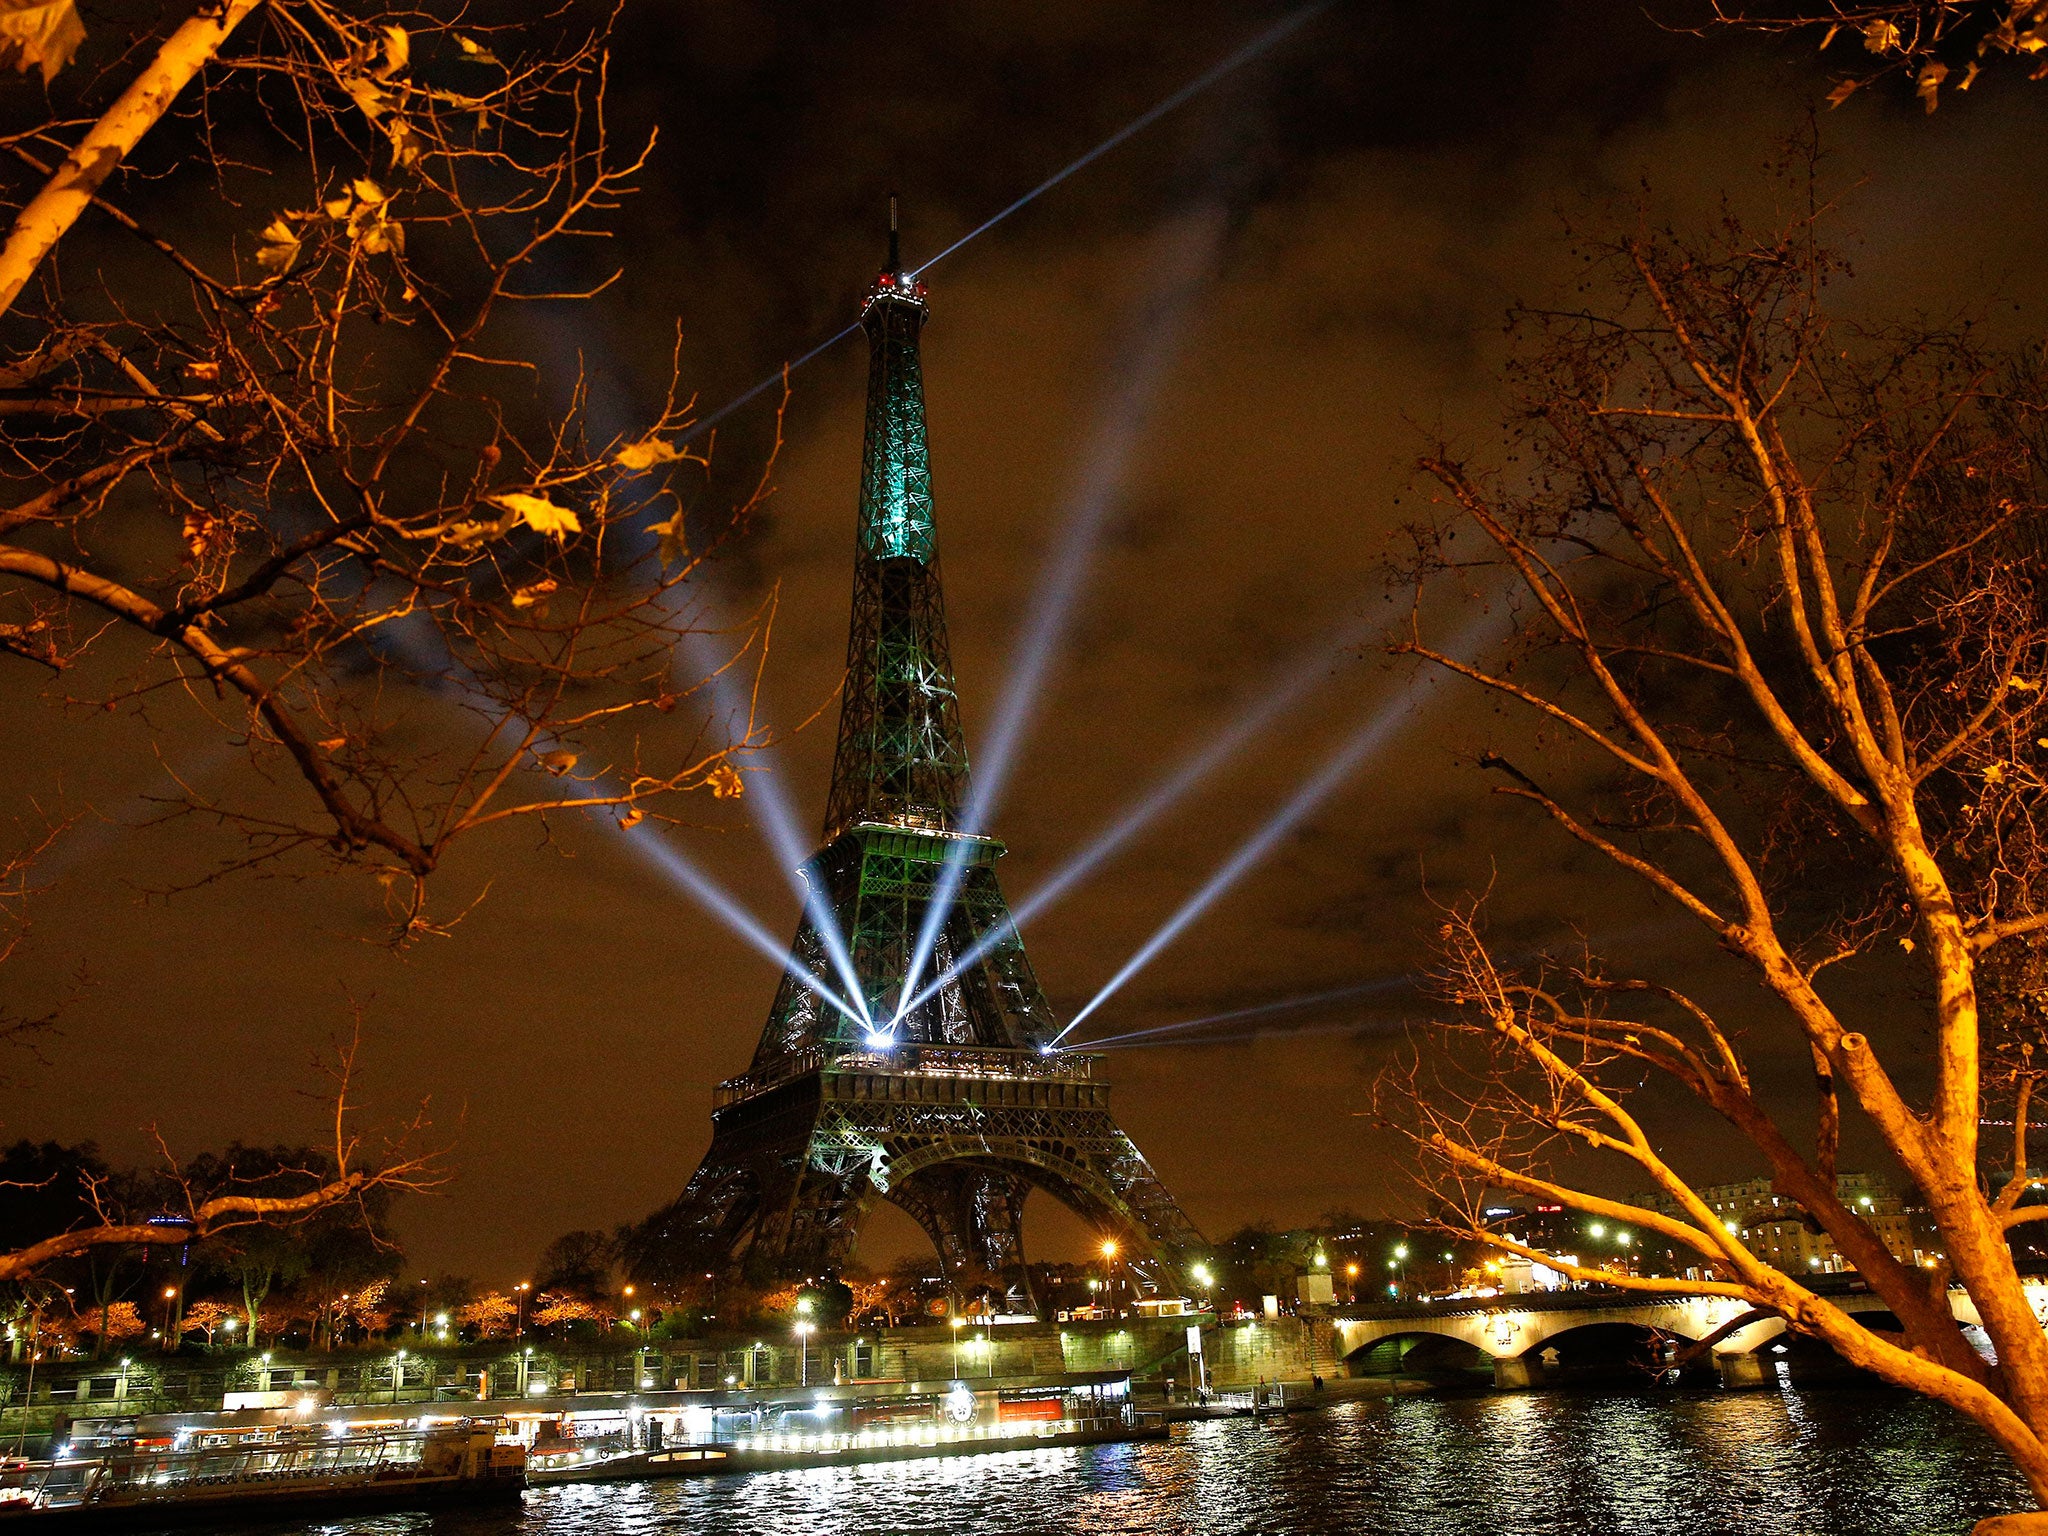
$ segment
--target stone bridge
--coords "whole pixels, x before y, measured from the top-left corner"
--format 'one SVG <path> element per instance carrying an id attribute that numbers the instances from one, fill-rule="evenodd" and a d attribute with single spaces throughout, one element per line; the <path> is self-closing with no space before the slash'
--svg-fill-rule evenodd
<path id="1" fill-rule="evenodd" d="M 1714 1295 L 1649 1295 L 1604 1289 L 1336 1308 L 1331 1315 L 1333 1351 L 1352 1375 L 1385 1370 L 1470 1370 L 1490 1364 L 1497 1387 L 1533 1387 L 1597 1361 L 1647 1367 L 1652 1373 L 1706 1366 L 1705 1353 L 1728 1386 L 1759 1386 L 1775 1376 L 1774 1346 L 1786 1332 L 1783 1319 L 1737 1299 Z M 1897 1329 L 1897 1320 L 1880 1297 L 1859 1289 L 1853 1276 L 1826 1287 L 1829 1299 L 1871 1328 Z M 1952 1310 L 1968 1326 L 1979 1322 L 1973 1303 L 1959 1288 L 1950 1292 Z M 2037 1315 L 2048 1320 L 2048 1282 L 2027 1282 Z M 1824 1347 L 1801 1339 L 1798 1345 L 1832 1362 Z"/>

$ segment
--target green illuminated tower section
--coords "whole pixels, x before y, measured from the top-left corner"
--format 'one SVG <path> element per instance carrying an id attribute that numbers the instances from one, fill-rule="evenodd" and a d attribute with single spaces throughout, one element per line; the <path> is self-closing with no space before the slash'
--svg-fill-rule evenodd
<path id="1" fill-rule="evenodd" d="M 898 1204 L 923 1226 L 956 1284 L 1014 1290 L 1023 1282 L 1022 1209 L 1032 1188 L 1043 1189 L 1138 1255 L 1138 1271 L 1169 1287 L 1202 1240 L 1112 1117 L 1097 1057 L 1050 1049 L 1059 1029 L 1022 946 L 995 875 L 1001 843 L 957 829 L 969 768 L 945 625 L 919 345 L 928 314 L 925 287 L 899 267 L 892 228 L 890 262 L 869 291 L 862 310 L 870 361 L 847 665 L 823 845 L 803 869 L 814 896 L 748 1072 L 718 1086 L 711 1147 L 680 1199 L 639 1228 L 630 1265 L 654 1283 L 735 1267 L 784 1278 L 835 1272 L 849 1261 L 864 1217 L 878 1199 Z M 819 921 L 828 915 L 843 940 L 861 996 L 850 1011 L 821 996 L 809 978 L 841 979 Z M 948 865 L 958 872 L 956 895 L 934 927 L 930 956 L 909 988 L 905 973 Z"/>
<path id="2" fill-rule="evenodd" d="M 867 1010 L 895 1040 L 1022 1051 L 1049 1044 L 1057 1028 L 1010 920 L 994 871 L 1001 843 L 954 830 L 970 771 L 948 642 L 935 524 L 920 342 L 928 311 L 924 286 L 899 270 L 893 254 L 862 306 L 870 363 L 846 673 L 823 847 L 805 873 L 839 919 Z M 794 971 L 785 982 L 753 1063 L 754 1072 L 773 1071 L 778 1062 L 867 1048 L 866 1027 L 825 1002 Z M 956 896 L 913 993 L 937 975 L 947 983 L 903 1012 L 906 971 L 947 861 L 962 867 Z M 827 976 L 821 937 L 809 927 L 797 937 L 797 958 Z M 956 958 L 973 951 L 977 958 L 956 976 Z"/>

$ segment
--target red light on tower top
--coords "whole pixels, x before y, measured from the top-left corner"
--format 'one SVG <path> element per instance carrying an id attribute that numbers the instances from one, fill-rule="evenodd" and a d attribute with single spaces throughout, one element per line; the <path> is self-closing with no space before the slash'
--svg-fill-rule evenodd
<path id="1" fill-rule="evenodd" d="M 888 265 L 877 276 L 862 305 L 863 317 L 874 302 L 884 298 L 915 304 L 921 309 L 926 308 L 926 288 L 913 274 L 904 273 L 901 264 L 898 201 L 896 195 L 891 193 L 890 202 Z"/>

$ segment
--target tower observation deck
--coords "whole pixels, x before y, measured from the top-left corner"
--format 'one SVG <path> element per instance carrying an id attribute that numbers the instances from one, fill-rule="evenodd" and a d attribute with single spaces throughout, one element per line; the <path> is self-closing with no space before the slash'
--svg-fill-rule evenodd
<path id="1" fill-rule="evenodd" d="M 862 305 L 870 362 L 845 685 L 821 848 L 803 867 L 813 898 L 749 1069 L 716 1089 L 711 1147 L 680 1197 L 640 1227 L 631 1266 L 650 1280 L 726 1269 L 789 1279 L 835 1273 L 849 1261 L 865 1216 L 883 1199 L 907 1211 L 933 1240 L 949 1280 L 959 1286 L 1023 1286 L 1022 1210 L 1031 1189 L 1042 1189 L 1131 1251 L 1169 1287 L 1203 1241 L 1113 1118 L 1099 1056 L 1049 1049 L 1059 1033 L 1002 895 L 995 869 L 1003 844 L 957 825 L 970 771 L 946 631 L 926 427 L 920 338 L 928 313 L 925 285 L 901 269 L 892 227 L 890 258 Z M 817 907 L 837 922 L 872 1025 L 824 999 L 808 979 L 837 977 Z M 935 931 L 908 1010 L 904 984 L 934 899 L 952 887 L 952 902 Z"/>

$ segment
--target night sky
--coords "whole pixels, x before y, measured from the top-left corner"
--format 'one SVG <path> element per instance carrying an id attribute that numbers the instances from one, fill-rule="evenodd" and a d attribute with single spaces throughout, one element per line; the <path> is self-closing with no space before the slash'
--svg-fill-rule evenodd
<path id="1" fill-rule="evenodd" d="M 1578 928 L 1656 957 L 1709 947 L 1486 790 L 1469 757 L 1504 727 L 1486 704 L 1385 662 L 1370 638 L 1391 615 L 1380 563 L 1421 498 L 1410 465 L 1431 431 L 1484 452 L 1503 412 L 1501 321 L 1510 303 L 1570 294 L 1569 228 L 1711 216 L 1721 201 L 1764 214 L 1785 191 L 1764 169 L 1827 87 L 1806 43 L 1674 35 L 1629 4 L 1490 6 L 1340 6 L 932 269 L 924 351 L 940 541 L 970 752 L 985 741 L 1036 582 L 1080 496 L 1109 496 L 1105 536 L 994 824 L 1013 902 L 1305 657 L 1317 680 L 1256 744 L 1024 934 L 1054 1008 L 1069 1016 L 1338 742 L 1379 711 L 1394 725 L 1358 775 L 1090 1021 L 1092 1038 L 1380 981 L 1382 989 L 1111 1056 L 1119 1118 L 1212 1238 L 1256 1217 L 1300 1224 L 1333 1207 L 1392 1212 L 1411 1202 L 1393 1141 L 1369 1119 L 1370 1084 L 1415 1002 L 1398 983 L 1424 959 L 1431 902 L 1497 879 L 1500 932 L 1534 945 Z M 199 822 L 142 827 L 166 783 L 141 720 L 66 707 L 38 668 L 0 665 L 0 815 L 90 812 L 45 861 L 33 932 L 0 983 L 25 1008 L 75 992 L 45 1063 L 8 1062 L 6 1135 L 97 1140 L 116 1157 L 145 1157 L 150 1121 L 180 1150 L 319 1134 L 312 1059 L 358 999 L 370 1026 L 368 1100 L 387 1115 L 428 1094 L 460 1177 L 400 1217 L 415 1267 L 508 1282 L 560 1231 L 636 1219 L 677 1194 L 708 1141 L 711 1085 L 747 1065 L 777 974 L 604 827 L 569 821 L 462 845 L 437 880 L 442 913 L 482 900 L 449 937 L 384 949 L 376 884 L 363 876 L 239 877 L 163 900 L 148 891 L 196 876 L 233 849 Z M 558 385 L 583 359 L 599 419 L 630 423 L 656 409 L 680 322 L 683 379 L 709 411 L 849 322 L 882 256 L 886 194 L 903 195 L 907 260 L 927 258 L 1284 14 L 1226 5 L 637 3 L 620 20 L 619 123 L 661 128 L 654 164 L 609 250 L 627 275 L 599 304 L 535 316 Z M 1856 311 L 1983 309 L 1996 335 L 2039 337 L 2048 318 L 2048 90 L 1998 72 L 1926 120 L 1906 91 L 1865 93 L 1819 121 Z M 780 590 L 765 698 L 787 728 L 828 700 L 844 658 L 866 360 L 857 335 L 797 374 L 770 508 L 714 575 L 705 603 L 738 614 Z M 707 800 L 683 843 L 780 935 L 794 930 L 796 905 L 745 811 Z M 196 713 L 167 696 L 150 706 L 164 760 L 218 791 L 248 771 Z M 736 499 L 759 470 L 769 411 L 754 407 L 721 430 L 708 504 Z M 807 826 L 823 814 L 832 711 L 774 756 Z M 1033 1254 L 1059 1258 L 1081 1235 L 1032 1201 Z M 1692 1168 L 1706 1178 L 1754 1171 L 1737 1149 L 1700 1141 Z M 923 1241 L 893 1212 L 870 1228 L 873 1262 Z M 1796 1087 L 1804 1047 L 1774 1066 Z"/>

